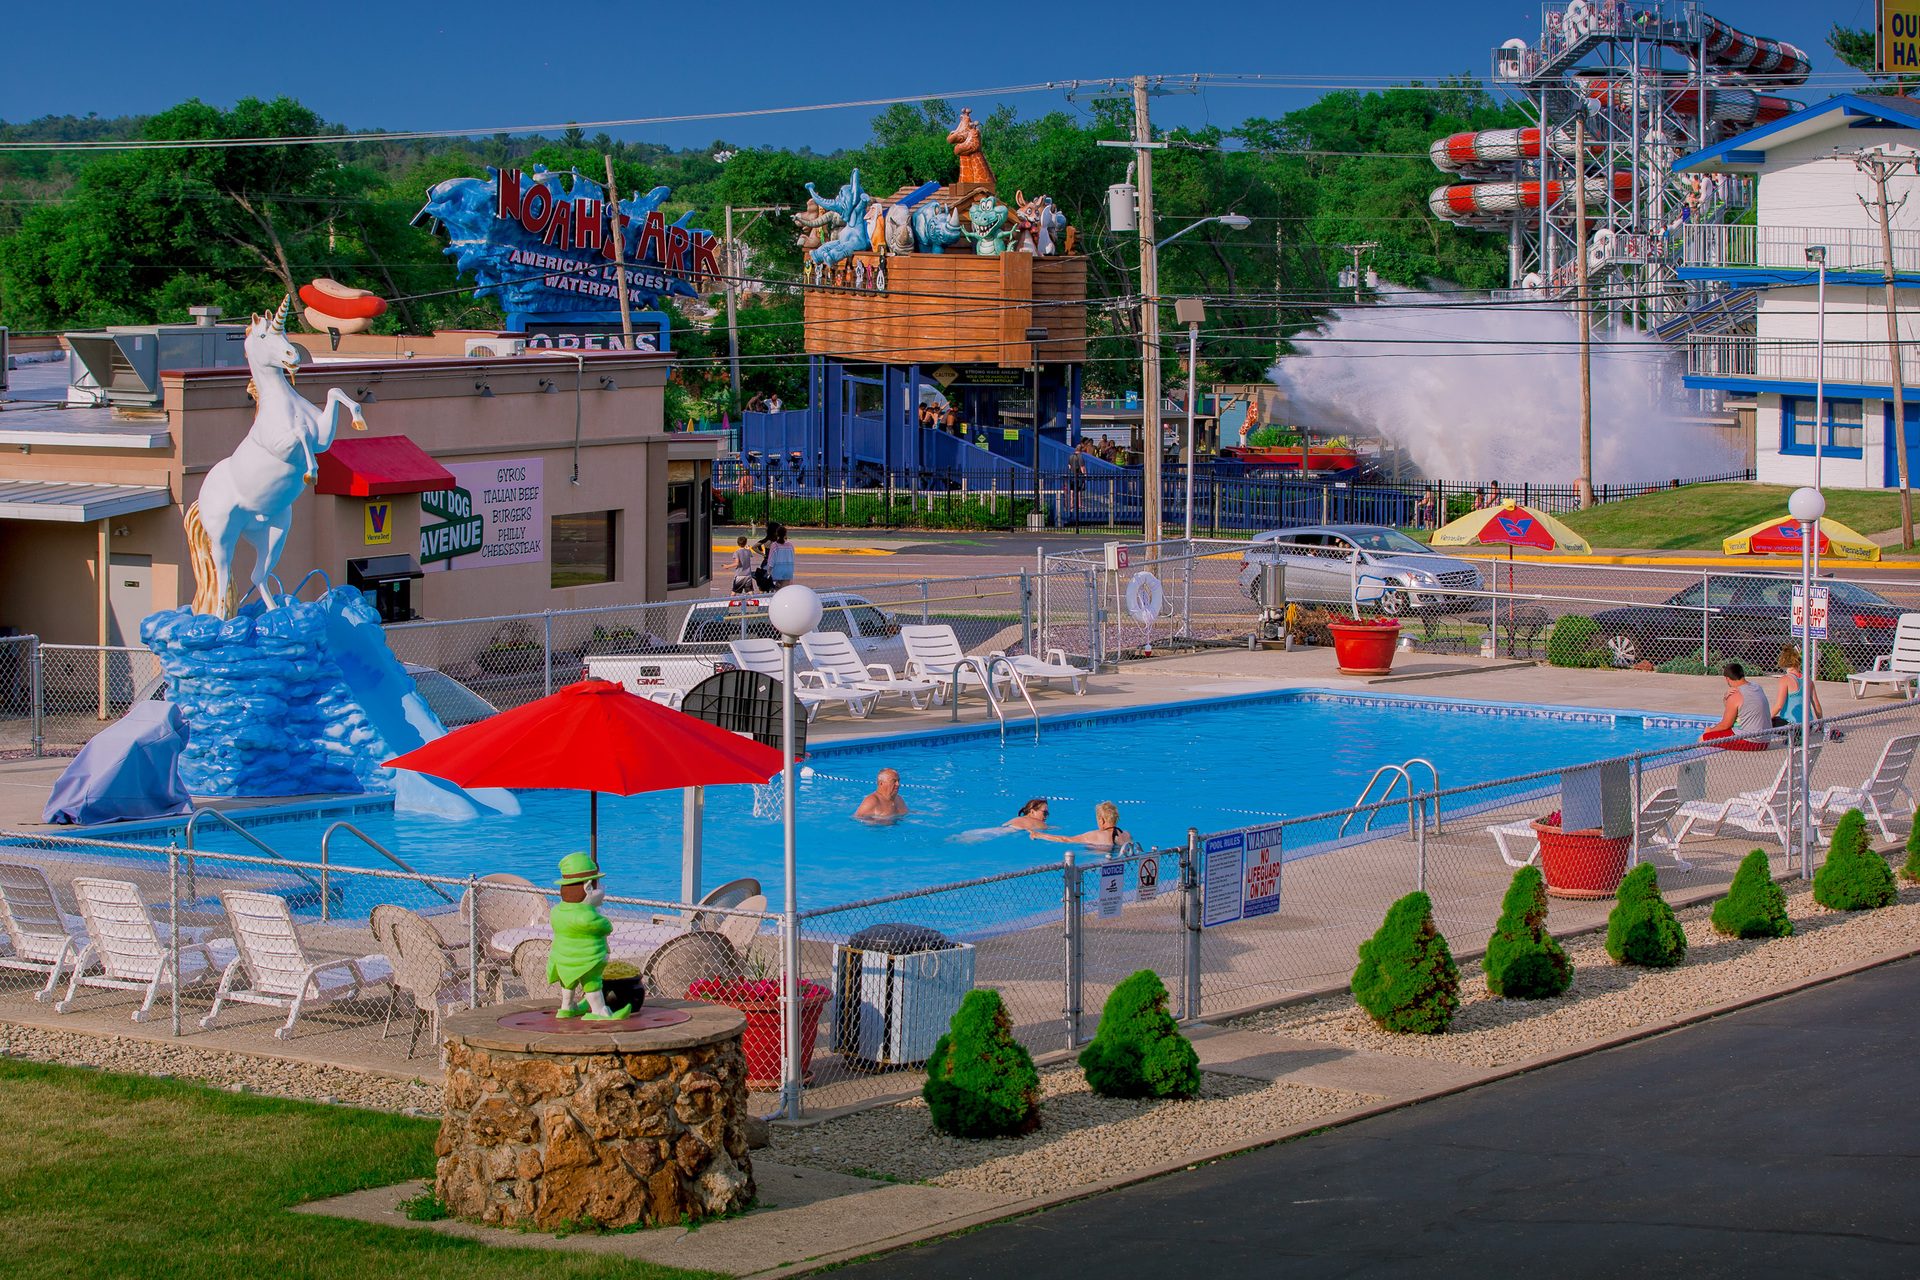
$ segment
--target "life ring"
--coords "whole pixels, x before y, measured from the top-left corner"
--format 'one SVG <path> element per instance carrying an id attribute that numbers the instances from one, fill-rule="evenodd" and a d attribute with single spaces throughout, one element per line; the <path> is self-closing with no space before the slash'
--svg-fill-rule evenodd
<path id="1" fill-rule="evenodd" d="M 1607 227 L 1595 231 L 1589 243 L 1589 268 L 1604 266 L 1610 259 L 1616 242 L 1616 233 Z"/>
<path id="2" fill-rule="evenodd" d="M 1564 12 L 1562 27 L 1566 39 L 1569 44 L 1576 43 L 1594 29 L 1594 14 L 1586 0 L 1571 0 Z"/>
<path id="3" fill-rule="evenodd" d="M 1133 576 L 1128 585 L 1126 599 L 1128 613 L 1143 626 L 1150 626 L 1158 618 L 1163 602 L 1163 586 L 1151 571 L 1142 570 Z"/>

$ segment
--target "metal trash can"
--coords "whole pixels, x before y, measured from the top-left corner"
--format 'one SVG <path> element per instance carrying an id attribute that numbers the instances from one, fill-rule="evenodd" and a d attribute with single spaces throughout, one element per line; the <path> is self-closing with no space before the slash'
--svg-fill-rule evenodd
<path id="1" fill-rule="evenodd" d="M 835 1010 L 833 1048 L 855 1067 L 874 1070 L 904 1068 L 925 1062 L 974 982 L 975 950 L 972 944 L 954 943 L 935 929 L 890 922 L 861 929 L 835 950 L 834 982 Z"/>

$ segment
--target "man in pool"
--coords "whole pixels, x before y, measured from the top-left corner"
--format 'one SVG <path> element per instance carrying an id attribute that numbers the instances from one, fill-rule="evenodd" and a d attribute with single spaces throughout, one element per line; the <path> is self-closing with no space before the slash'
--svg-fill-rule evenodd
<path id="1" fill-rule="evenodd" d="M 1018 816 L 1007 821 L 1004 826 L 1010 828 L 1038 832 L 1046 829 L 1049 812 L 1049 804 L 1045 798 L 1034 798 L 1025 803 L 1021 808 Z"/>
<path id="2" fill-rule="evenodd" d="M 560 902 L 551 908 L 550 919 L 553 935 L 547 980 L 563 987 L 562 1003 L 556 1013 L 560 1018 L 582 1016 L 590 1020 L 616 1020 L 629 1016 L 631 1005 L 610 1012 L 603 993 L 601 976 L 608 959 L 607 939 L 612 930 L 612 923 L 598 908 L 604 897 L 599 870 L 588 853 L 576 852 L 565 855 L 560 864 Z M 584 991 L 584 1005 L 574 1002 L 574 990 Z"/>
<path id="3" fill-rule="evenodd" d="M 885 819 L 907 815 L 910 811 L 904 799 L 899 796 L 900 776 L 895 769 L 888 767 L 880 770 L 876 778 L 876 790 L 865 797 L 857 808 L 853 816 L 859 819 Z"/>
<path id="4" fill-rule="evenodd" d="M 1117 851 L 1133 840 L 1129 834 L 1118 826 L 1119 810 L 1112 801 L 1103 801 L 1096 805 L 1097 826 L 1095 830 L 1077 835 L 1064 835 L 1029 829 L 1030 837 L 1057 842 L 1080 844 L 1095 848 L 1105 848 Z"/>

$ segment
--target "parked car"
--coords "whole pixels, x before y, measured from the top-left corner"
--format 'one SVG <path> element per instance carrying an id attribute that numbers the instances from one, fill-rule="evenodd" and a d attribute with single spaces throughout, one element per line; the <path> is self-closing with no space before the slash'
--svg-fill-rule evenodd
<path id="1" fill-rule="evenodd" d="M 1379 601 L 1380 612 L 1394 615 L 1410 608 L 1467 609 L 1484 606 L 1484 600 L 1472 594 L 1486 589 L 1480 572 L 1468 561 L 1437 553 L 1390 527 L 1373 525 L 1323 525 L 1257 533 L 1241 559 L 1240 583 L 1251 599 L 1256 591 L 1258 570 L 1264 564 L 1279 564 L 1285 567 L 1287 598 L 1295 602 L 1343 603 L 1351 601 L 1355 571 L 1386 584 L 1386 593 Z"/>
<path id="2" fill-rule="evenodd" d="M 1637 605 L 1606 610 L 1592 615 L 1600 637 L 1615 667 L 1629 667 L 1643 660 L 1657 664 L 1700 654 L 1704 629 L 1708 655 L 1766 670 L 1775 668 L 1780 647 L 1790 641 L 1791 605 L 1797 581 L 1755 570 L 1713 574 L 1705 583 L 1695 583 L 1654 606 Z M 1889 652 L 1903 607 L 1860 585 L 1825 577 L 1818 582 L 1830 590 L 1827 643 L 1837 645 L 1855 670 L 1868 667 L 1877 655 Z"/>
<path id="3" fill-rule="evenodd" d="M 404 670 L 413 678 L 416 689 L 445 728 L 449 730 L 490 718 L 500 712 L 493 704 L 453 678 L 433 668 L 413 663 L 403 663 Z"/>

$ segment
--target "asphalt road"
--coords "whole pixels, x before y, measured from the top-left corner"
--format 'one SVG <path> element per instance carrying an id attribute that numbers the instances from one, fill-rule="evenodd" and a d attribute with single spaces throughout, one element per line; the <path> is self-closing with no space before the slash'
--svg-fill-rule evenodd
<path id="1" fill-rule="evenodd" d="M 847 1280 L 982 1280 L 1010 1276 L 1151 1280 L 1190 1276 L 1920 1276 L 1920 1029 L 1911 1013 L 1920 997 L 1920 961 L 1905 961 L 1646 1041 L 845 1269 Z"/>

